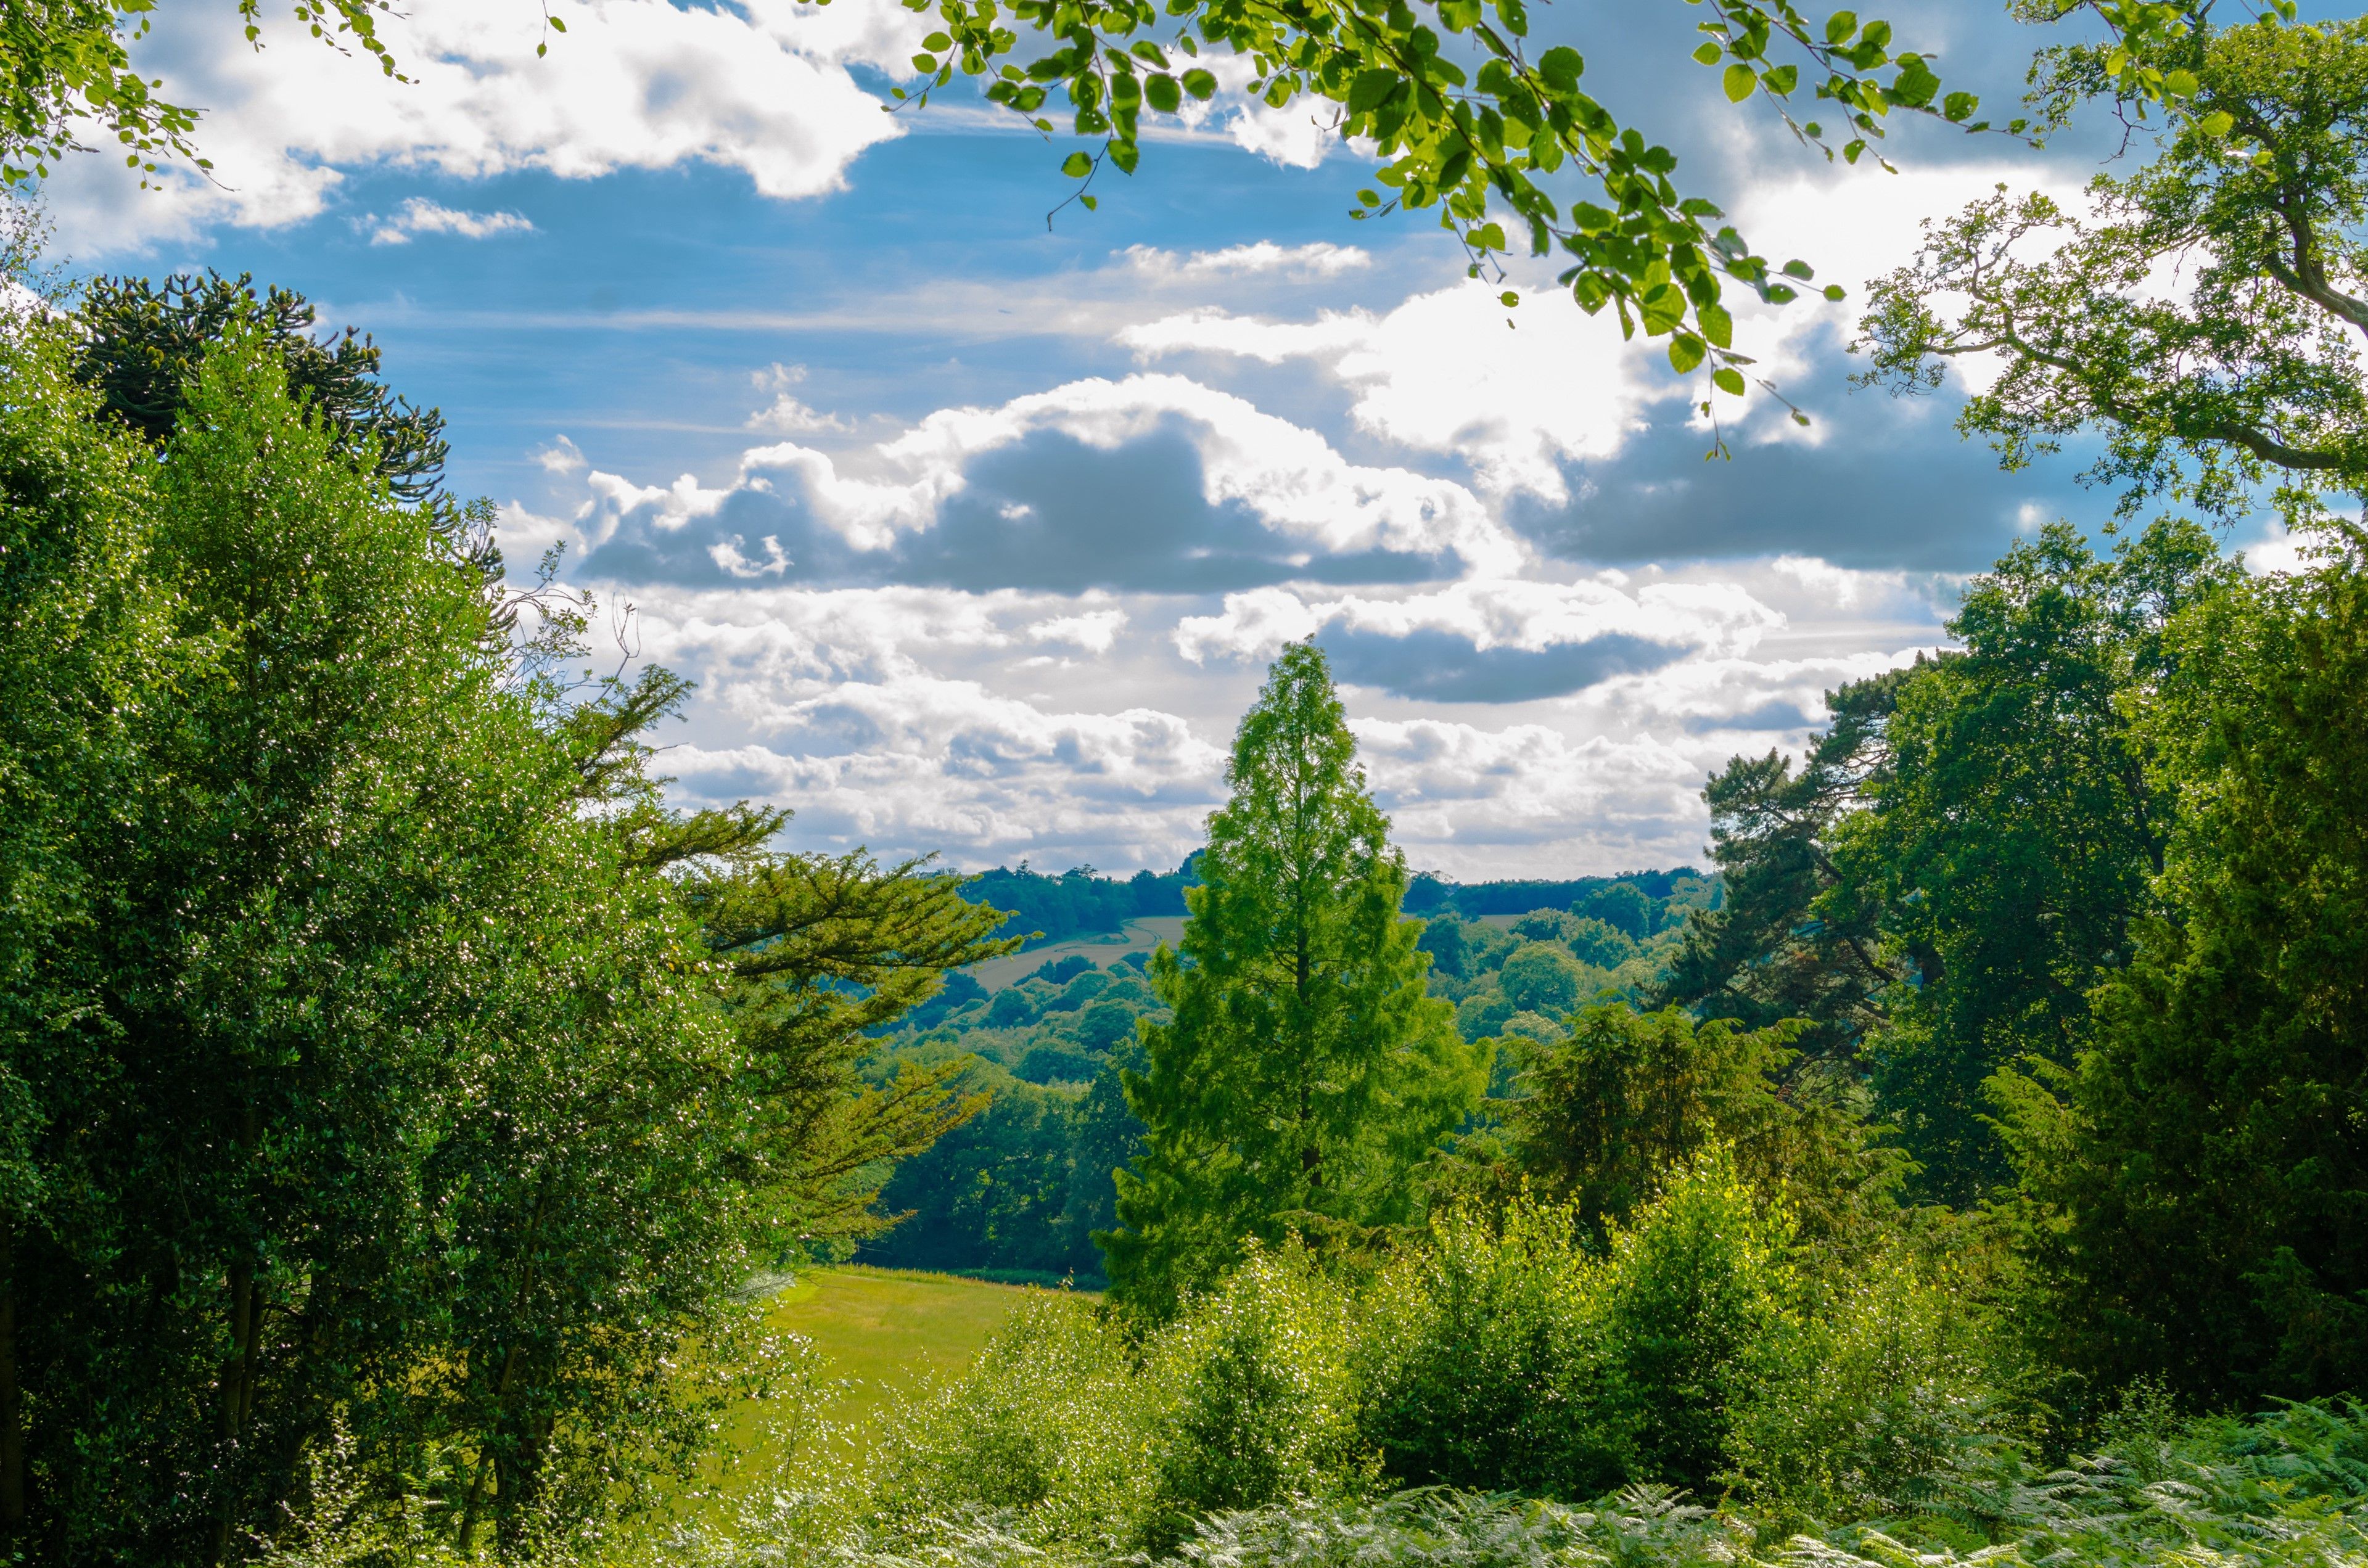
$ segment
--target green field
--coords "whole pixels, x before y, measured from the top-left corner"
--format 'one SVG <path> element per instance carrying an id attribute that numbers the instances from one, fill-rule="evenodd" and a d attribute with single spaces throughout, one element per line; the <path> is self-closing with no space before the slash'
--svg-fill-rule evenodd
<path id="1" fill-rule="evenodd" d="M 849 1266 L 807 1271 L 765 1303 L 767 1327 L 807 1337 L 823 1358 L 828 1392 L 817 1414 L 847 1458 L 860 1452 L 869 1416 L 928 1377 L 955 1375 L 965 1369 L 991 1335 L 1028 1294 L 1027 1289 L 937 1274 Z M 784 1414 L 761 1404 L 744 1405 L 727 1426 L 724 1448 L 737 1458 L 721 1482 L 730 1491 L 763 1476 L 802 1434 L 784 1432 L 777 1425 Z"/>

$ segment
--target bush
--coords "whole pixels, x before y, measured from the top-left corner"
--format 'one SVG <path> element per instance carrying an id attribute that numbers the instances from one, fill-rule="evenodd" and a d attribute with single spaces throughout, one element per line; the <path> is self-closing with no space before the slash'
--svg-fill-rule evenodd
<path id="1" fill-rule="evenodd" d="M 1146 1415 L 1156 1426 L 1153 1509 L 1143 1522 L 1143 1544 L 1165 1551 L 1187 1532 L 1191 1519 L 1212 1512 L 1255 1506 L 1292 1496 L 1350 1495 L 1368 1488 L 1376 1471 L 1360 1446 L 1350 1365 L 1352 1311 L 1340 1288 L 1294 1243 L 1278 1249 L 1253 1251 L 1247 1261 L 1145 1349 Z"/>
<path id="2" fill-rule="evenodd" d="M 1085 1303 L 1068 1295 L 1032 1294 L 989 1340 L 968 1372 L 894 1409 L 874 1438 L 871 1498 L 875 1521 L 897 1535 L 925 1530 L 930 1521 L 986 1507 L 1008 1513 L 1031 1540 L 1118 1543 L 1128 1521 L 1140 1515 L 1140 1408 L 1125 1345 Z"/>
<path id="3" fill-rule="evenodd" d="M 1487 1489 L 1516 1487 L 1584 1497 L 1604 1490 L 1622 1476 L 1622 1456 L 1603 1451 L 1587 1430 L 1585 1402 L 1593 1369 L 1592 1293 L 1599 1269 L 1574 1244 L 1575 1217 L 1567 1210 L 1519 1203 L 1497 1222 L 1474 1210 L 1455 1210 L 1434 1221 L 1426 1244 L 1386 1267 L 1365 1294 L 1358 1363 L 1364 1429 L 1394 1481 L 1418 1485 L 1437 1483 Z"/>

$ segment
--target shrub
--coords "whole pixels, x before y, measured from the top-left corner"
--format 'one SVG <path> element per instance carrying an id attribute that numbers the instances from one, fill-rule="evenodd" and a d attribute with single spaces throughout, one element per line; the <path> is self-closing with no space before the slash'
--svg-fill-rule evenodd
<path id="1" fill-rule="evenodd" d="M 1393 1480 L 1406 1483 L 1540 1490 L 1590 1496 L 1622 1479 L 1625 1457 L 1604 1451 L 1588 1428 L 1587 1401 L 1596 1358 L 1591 1321 L 1599 1267 L 1576 1247 L 1570 1211 L 1522 1201 L 1496 1221 L 1479 1210 L 1462 1209 L 1434 1219 L 1426 1244 L 1385 1267 L 1365 1294 L 1357 1358 L 1364 1429 Z"/>
<path id="2" fill-rule="evenodd" d="M 1941 1468 L 1997 1418 L 1983 1392 L 1990 1385 L 1978 1322 L 1967 1307 L 1967 1292 L 1952 1270 L 1924 1267 L 1901 1244 L 1860 1260 L 1825 1286 L 1819 1308 L 1804 1321 L 1791 1345 L 1793 1364 L 1739 1403 L 1728 1442 L 1732 1482 L 1741 1494 L 1780 1517 L 1837 1519 L 1882 1513 L 1918 1478 Z"/>
<path id="3" fill-rule="evenodd" d="M 1375 1470 L 1360 1445 L 1349 1360 L 1353 1312 L 1342 1290 L 1295 1242 L 1272 1250 L 1257 1250 L 1213 1291 L 1145 1346 L 1145 1415 L 1156 1425 L 1153 1506 L 1140 1527 L 1143 1544 L 1162 1551 L 1182 1538 L 1191 1518 L 1212 1512 L 1255 1506 L 1290 1496 L 1350 1495 L 1369 1486 Z"/>
<path id="4" fill-rule="evenodd" d="M 1679 1168 L 1662 1195 L 1640 1211 L 1634 1225 L 1612 1228 L 1599 1328 L 1604 1357 L 1599 1441 L 1628 1449 L 1633 1476 L 1696 1490 L 1707 1486 L 1725 1466 L 1733 1412 L 1759 1398 L 1777 1396 L 1773 1386 L 1800 1362 L 1802 1285 L 1787 1259 L 1794 1226 L 1781 1204 L 1763 1204 L 1736 1173 L 1731 1149 L 1708 1144 Z"/>
<path id="5" fill-rule="evenodd" d="M 1142 1509 L 1137 1496 L 1142 1415 L 1125 1345 L 1084 1302 L 1064 1294 L 1032 1293 L 989 1341 L 963 1377 L 934 1386 L 892 1411 L 874 1439 L 871 1496 L 874 1517 L 894 1532 L 911 1533 L 935 1520 L 985 1507 L 1008 1512 L 1031 1540 L 1112 1540 Z"/>

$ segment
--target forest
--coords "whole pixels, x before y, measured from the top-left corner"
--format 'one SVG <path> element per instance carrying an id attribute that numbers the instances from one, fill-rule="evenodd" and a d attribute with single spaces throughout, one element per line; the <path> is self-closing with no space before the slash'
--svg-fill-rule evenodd
<path id="1" fill-rule="evenodd" d="M 2368 23 L 2105 6 L 2107 43 L 2052 44 L 2034 69 L 2034 112 L 2118 111 L 2154 139 L 2144 162 L 2100 177 L 2076 215 L 2041 196 L 1985 199 L 1866 301 L 1860 347 L 1871 385 L 1938 385 L 1940 365 L 1972 352 L 1998 368 L 1960 424 L 2015 463 L 2093 435 L 2112 523 L 2033 528 L 1963 587 L 1941 648 L 1828 693 L 1801 753 L 1736 756 L 1706 779 L 1704 868 L 1506 884 L 1417 877 L 1377 801 L 1320 636 L 1286 643 L 1240 718 L 1203 844 L 1184 868 L 1126 881 L 785 848 L 793 801 L 690 809 L 668 793 L 660 727 L 695 693 L 649 661 L 616 660 L 595 636 L 601 608 L 546 560 L 505 562 L 491 504 L 454 495 L 444 419 L 395 392 L 377 347 L 292 291 L 215 274 L 58 280 L 20 208 L 0 335 L 0 1542 L 13 1562 L 379 1564 L 2346 1564 L 2368 1560 Z M 1777 275 L 1734 247 L 1695 243 L 1702 222 L 1551 52 L 1444 108 L 1438 38 L 1412 8 L 1349 41 L 1183 0 L 1209 42 L 1271 46 L 1283 97 L 1327 94 L 1417 207 L 1444 198 L 1451 227 L 1528 202 L 1538 244 L 1563 244 L 1577 304 L 1635 307 L 1682 371 L 1739 377 L 1707 256 L 1742 283 Z M 854 1258 L 1044 1281 L 966 1369 L 837 1432 L 813 1346 L 766 1329 L 765 1299 L 802 1270 Z M 139 8 L 11 7 L 8 156 L 51 158 L 79 113 L 166 157 L 196 123 L 122 74 L 121 18 Z M 1717 26 L 1755 18 L 1822 51 L 1833 96 L 1873 118 L 1975 111 L 1840 12 L 1819 28 L 1779 5 L 1721 6 Z M 992 102 L 1068 83 L 1080 132 L 1131 171 L 1144 102 L 1163 113 L 1199 74 L 1099 99 L 1106 12 L 1023 14 L 1076 51 L 994 81 Z M 1030 940 L 1183 916 L 1133 960 L 1053 960 L 990 989 Z M 1015 45 L 991 6 L 951 8 L 922 78 L 990 71 Z M 1620 200 L 1559 227 L 1529 172 L 1588 148 Z M 1703 45 L 1745 74 L 1735 97 L 1793 92 L 1767 28 Z M 2233 523 L 2267 511 L 2302 542 L 2292 570 L 2254 571 L 2226 544 Z M 1514 0 L 1420 9 L 1522 35 Z M 779 1440 L 721 1451 L 752 1410 Z"/>

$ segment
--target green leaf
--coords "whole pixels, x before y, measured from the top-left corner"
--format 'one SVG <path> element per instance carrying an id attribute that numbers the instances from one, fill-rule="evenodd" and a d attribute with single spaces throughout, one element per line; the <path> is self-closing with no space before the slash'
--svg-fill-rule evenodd
<path id="1" fill-rule="evenodd" d="M 1943 117 L 1952 123 L 1964 121 L 1978 107 L 1978 99 L 1973 93 L 1956 92 L 1948 95 L 1943 101 Z"/>
<path id="2" fill-rule="evenodd" d="M 1538 61 L 1538 74 L 1555 92 L 1565 93 L 1573 91 L 1584 72 L 1584 59 L 1577 51 L 1565 46 L 1557 46 L 1547 51 Z"/>
<path id="3" fill-rule="evenodd" d="M 1061 166 L 1062 173 L 1069 177 L 1081 179 L 1092 172 L 1093 160 L 1082 151 L 1070 153 Z"/>
<path id="4" fill-rule="evenodd" d="M 1372 68 L 1359 73 L 1350 85 L 1347 106 L 1351 114 L 1368 112 L 1382 104 L 1400 85 L 1401 77 L 1394 69 Z"/>
<path id="5" fill-rule="evenodd" d="M 1853 12 L 1839 11 L 1830 16 L 1825 26 L 1825 40 L 1828 45 L 1839 45 L 1849 39 L 1857 28 L 1857 19 Z"/>
<path id="6" fill-rule="evenodd" d="M 1741 396 L 1746 393 L 1746 384 L 1742 376 L 1737 370 L 1728 367 L 1721 367 L 1713 372 L 1713 381 L 1717 388 L 1733 395 Z"/>
<path id="7" fill-rule="evenodd" d="M 1490 222 L 1473 232 L 1469 237 L 1471 243 L 1477 247 L 1494 251 L 1505 251 L 1508 247 L 1505 234 L 1499 223 Z"/>
<path id="8" fill-rule="evenodd" d="M 2199 123 L 2200 128 L 2206 135 L 2218 139 L 2225 139 L 2233 128 L 2233 117 L 2226 111 L 2215 111 L 2204 117 Z"/>
<path id="9" fill-rule="evenodd" d="M 1518 292 L 1513 290 L 1506 290 L 1499 295 L 1500 303 L 1508 308 L 1519 306 L 1520 298 Z"/>
<path id="10" fill-rule="evenodd" d="M 1149 76 L 1144 85 L 1145 97 L 1151 108 L 1158 112 L 1174 113 L 1181 107 L 1181 89 L 1174 76 L 1162 73 Z"/>
<path id="11" fill-rule="evenodd" d="M 1798 75 L 1797 68 L 1790 63 L 1770 69 L 1761 74 L 1761 83 L 1774 95 L 1780 97 L 1788 96 L 1797 85 Z"/>
<path id="12" fill-rule="evenodd" d="M 1786 262 L 1781 270 L 1787 276 L 1804 280 L 1808 280 L 1814 278 L 1814 268 L 1805 262 L 1796 258 Z"/>
<path id="13" fill-rule="evenodd" d="M 1099 203 L 1098 199 L 1090 194 L 1084 194 L 1079 197 L 1080 203 L 1088 210 L 1097 210 Z"/>
<path id="14" fill-rule="evenodd" d="M 1669 362 L 1679 374 L 1688 374 L 1701 364 L 1706 354 L 1706 347 L 1702 339 L 1690 334 L 1679 333 L 1672 337 L 1668 352 Z"/>
<path id="15" fill-rule="evenodd" d="M 1523 0 L 1498 0 L 1497 10 L 1506 30 L 1516 37 L 1525 37 L 1528 31 L 1526 9 Z"/>
<path id="16" fill-rule="evenodd" d="M 1696 62 L 1705 66 L 1715 65 L 1724 57 L 1724 51 L 1717 42 L 1706 41 L 1694 51 L 1692 57 Z"/>
<path id="17" fill-rule="evenodd" d="M 1726 97 L 1733 102 L 1740 102 L 1751 96 L 1758 86 L 1758 76 L 1748 65 L 1735 62 L 1727 67 L 1723 77 L 1723 86 Z"/>
<path id="18" fill-rule="evenodd" d="M 1132 141 L 1116 141 L 1111 143 L 1109 152 L 1110 159 L 1121 172 L 1132 175 L 1137 167 L 1140 154 L 1139 145 Z"/>
<path id="19" fill-rule="evenodd" d="M 1183 73 L 1181 83 L 1187 92 L 1197 100 L 1206 101 L 1212 97 L 1217 85 L 1216 81 L 1212 74 L 1204 69 L 1193 69 Z"/>
<path id="20" fill-rule="evenodd" d="M 911 64 L 916 73 L 922 74 L 935 74 L 939 67 L 939 62 L 929 54 L 916 53 L 911 60 Z"/>
<path id="21" fill-rule="evenodd" d="M 1823 290 L 1824 297 L 1828 301 L 1838 302 L 1847 299 L 1847 290 L 1841 285 L 1828 285 Z"/>
<path id="22" fill-rule="evenodd" d="M 1718 303 L 1698 305 L 1696 314 L 1703 333 L 1711 344 L 1723 349 L 1732 347 L 1732 319 L 1728 312 Z"/>
<path id="23" fill-rule="evenodd" d="M 2183 98 L 2192 97 L 2198 90 L 2200 85 L 2196 76 L 2191 72 L 2184 69 L 2171 71 L 2165 78 L 2163 87 L 2167 97 Z"/>
<path id="24" fill-rule="evenodd" d="M 930 32 L 922 41 L 922 47 L 926 50 L 933 51 L 943 51 L 952 48 L 952 40 L 950 35 L 941 30 Z"/>

